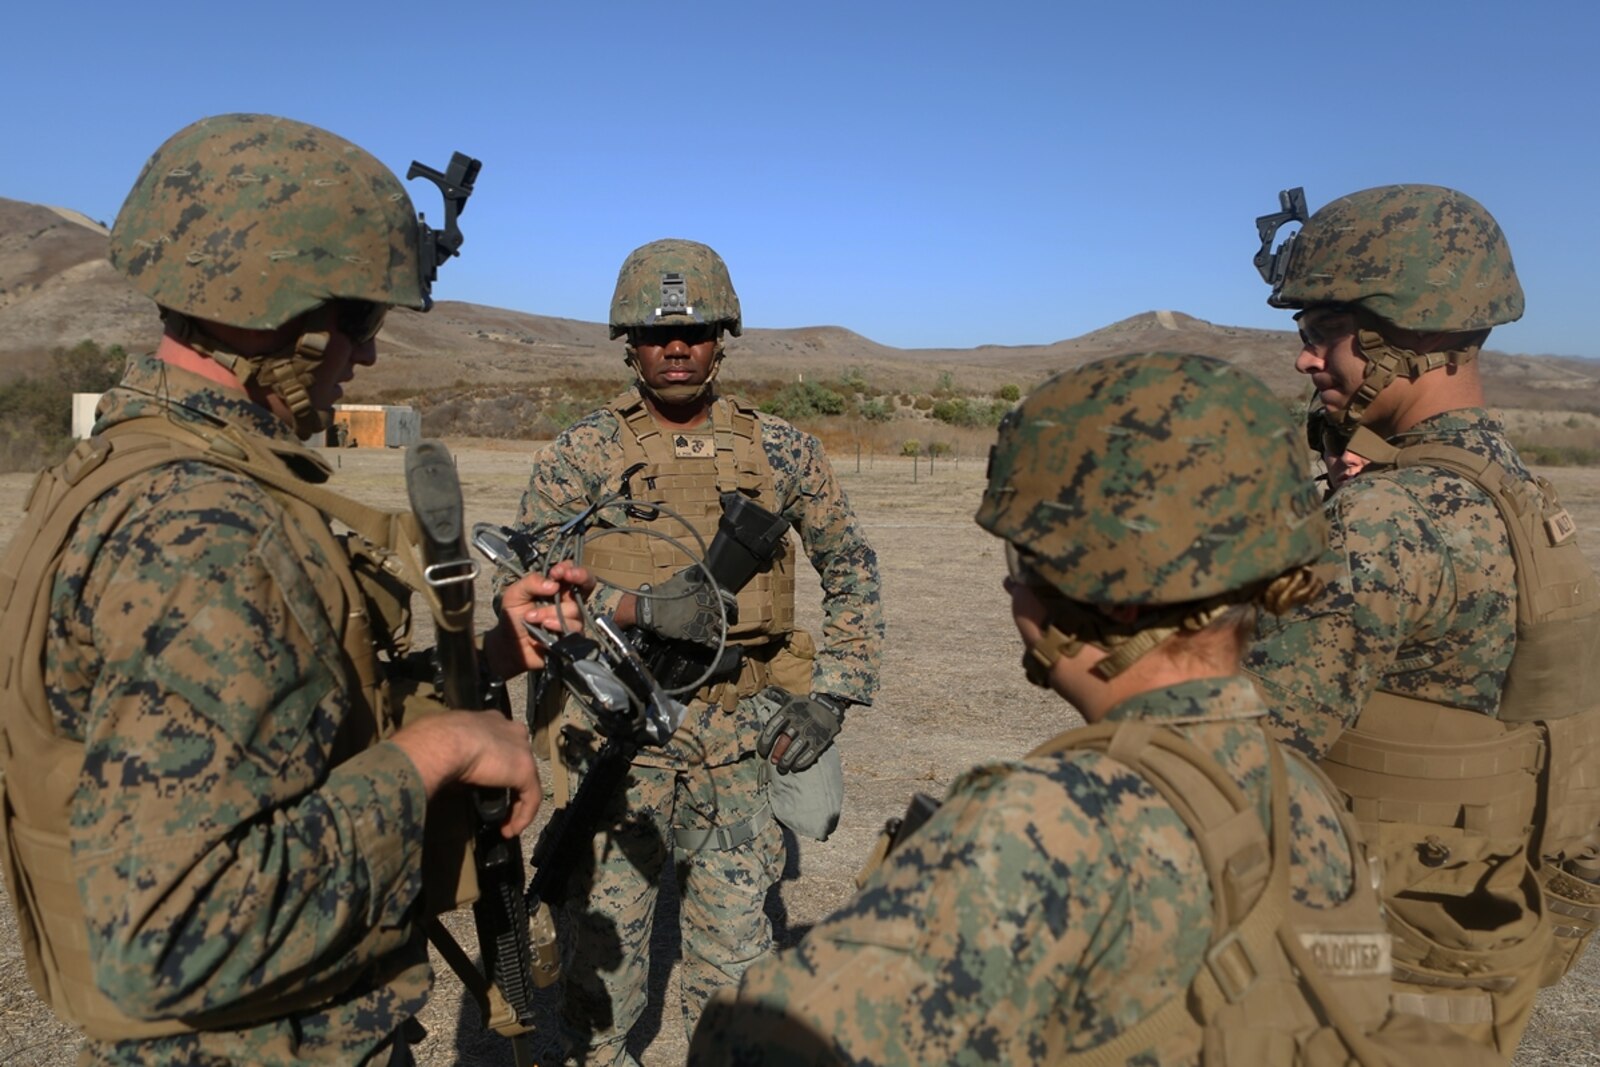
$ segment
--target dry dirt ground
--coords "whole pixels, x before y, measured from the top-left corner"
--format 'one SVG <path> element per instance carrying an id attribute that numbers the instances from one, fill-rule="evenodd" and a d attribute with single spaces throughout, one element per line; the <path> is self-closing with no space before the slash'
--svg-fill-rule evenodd
<path id="1" fill-rule="evenodd" d="M 942 461 L 930 472 L 923 458 L 915 482 L 909 459 L 850 456 L 839 461 L 839 474 L 880 556 L 889 634 L 880 697 L 873 708 L 854 713 L 841 740 L 847 775 L 846 809 L 840 828 L 827 843 L 804 842 L 793 854 L 784 881 L 768 908 L 787 943 L 851 896 L 853 875 L 885 820 L 899 813 L 914 790 L 940 794 L 956 774 L 975 762 L 1018 755 L 1076 720 L 1065 704 L 1026 685 L 1016 659 L 1020 651 L 999 584 L 1005 567 L 996 542 L 971 522 L 984 474 L 980 460 Z M 1592 946 L 1586 960 L 1560 986 L 1544 991 L 1516 1064 L 1600 1065 L 1600 950 Z M 75 1039 L 37 1001 L 26 982 L 9 901 L 0 892 L 0 1063 L 43 1067 L 74 1062 Z M 506 1044 L 483 1033 L 455 978 L 436 960 L 441 977 L 423 1019 L 431 1035 L 416 1051 L 422 1064 L 512 1064 Z M 511 519 L 526 475 L 530 445 L 466 440 L 454 443 L 472 521 Z M 635 1031 L 635 1051 L 647 1066 L 682 1063 L 685 1048 L 672 972 L 678 953 L 674 936 L 657 938 L 652 1008 Z M 371 503 L 404 506 L 402 462 L 398 452 L 349 451 L 334 454 L 341 468 L 335 485 Z M 1600 532 L 1600 470 L 1559 469 L 1545 472 L 1563 490 L 1581 529 Z M 30 479 L 24 474 L 0 476 L 0 542 L 9 537 Z M 814 589 L 802 595 L 801 620 L 816 629 L 819 595 Z M 1600 565 L 1600 533 L 1588 535 L 1591 560 Z M 667 906 L 658 915 L 658 929 L 671 928 L 676 914 Z M 542 1038 L 546 1062 L 556 1062 L 551 1042 Z M 470 928 L 457 923 L 458 934 L 471 944 Z"/>

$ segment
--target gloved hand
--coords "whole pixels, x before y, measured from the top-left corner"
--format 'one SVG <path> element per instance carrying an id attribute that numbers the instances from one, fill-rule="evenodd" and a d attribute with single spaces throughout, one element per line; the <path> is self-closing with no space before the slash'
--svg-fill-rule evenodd
<path id="1" fill-rule="evenodd" d="M 732 594 L 717 588 L 697 564 L 684 569 L 656 587 L 642 586 L 639 598 L 637 617 L 640 626 L 663 638 L 687 641 L 713 649 L 719 644 L 723 615 L 717 607 L 717 596 L 721 595 L 729 625 L 737 620 L 736 601 Z"/>
<path id="2" fill-rule="evenodd" d="M 757 741 L 757 752 L 763 758 L 769 757 L 779 737 L 788 737 L 787 747 L 781 751 L 775 766 L 781 774 L 805 770 L 813 765 L 841 730 L 846 704 L 829 694 L 796 695 L 774 687 L 766 692 L 783 703 L 767 723 Z"/>

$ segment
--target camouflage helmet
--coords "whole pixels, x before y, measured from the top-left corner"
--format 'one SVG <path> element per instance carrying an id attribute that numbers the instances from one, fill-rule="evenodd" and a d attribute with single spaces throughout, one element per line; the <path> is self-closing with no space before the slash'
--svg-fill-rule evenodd
<path id="1" fill-rule="evenodd" d="M 1326 543 L 1326 523 L 1309 469 L 1302 428 L 1259 380 L 1219 359 L 1161 352 L 1118 356 L 1060 373 L 1037 388 L 1003 420 L 990 460 L 989 480 L 975 521 L 1025 552 L 1030 569 L 1064 598 L 1089 605 L 1177 605 L 1250 588 L 1317 560 Z"/>
<path id="2" fill-rule="evenodd" d="M 251 330 L 273 330 L 335 297 L 423 309 L 426 301 L 420 258 L 418 217 L 403 186 L 388 168 L 360 147 L 317 127 L 269 115 L 233 114 L 203 119 L 173 134 L 149 159 L 123 206 L 111 231 L 109 257 L 114 267 L 161 307 L 200 319 Z"/>
<path id="3" fill-rule="evenodd" d="M 1496 220 L 1481 204 L 1457 190 L 1427 185 L 1392 185 L 1369 189 L 1335 200 L 1312 215 L 1292 241 L 1287 264 L 1268 301 L 1279 308 L 1300 308 L 1329 303 L 1357 305 L 1397 327 L 1420 332 L 1470 332 L 1514 321 L 1523 315 L 1524 299 L 1507 242 Z"/>
<path id="4" fill-rule="evenodd" d="M 736 337 L 743 331 L 739 301 L 724 261 L 711 247 L 688 240 L 669 238 L 648 243 L 630 253 L 621 268 L 610 307 L 610 337 L 614 340 L 632 329 L 656 325 L 689 322 L 720 325 Z"/>

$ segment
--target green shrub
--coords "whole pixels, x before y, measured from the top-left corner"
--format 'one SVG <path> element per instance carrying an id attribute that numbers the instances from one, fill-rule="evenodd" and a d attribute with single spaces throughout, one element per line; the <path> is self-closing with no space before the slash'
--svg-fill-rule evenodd
<path id="1" fill-rule="evenodd" d="M 1010 403 L 1014 403 L 1020 399 L 1021 391 L 1018 385 L 1009 383 L 1002 386 L 998 394 L 1001 399 Z"/>
<path id="2" fill-rule="evenodd" d="M 857 409 L 859 416 L 869 422 L 879 423 L 889 421 L 893 415 L 893 409 L 889 402 L 881 398 L 866 399 L 858 398 Z"/>
<path id="3" fill-rule="evenodd" d="M 988 402 L 974 400 L 964 397 L 954 397 L 940 400 L 933 404 L 931 414 L 934 419 L 954 426 L 967 427 L 995 426 L 1010 408 L 1002 399 Z"/>
<path id="4" fill-rule="evenodd" d="M 787 385 L 768 401 L 760 405 L 760 410 L 792 422 L 822 416 L 843 414 L 846 409 L 845 400 L 840 394 L 813 382 L 796 382 Z"/>
<path id="5" fill-rule="evenodd" d="M 921 454 L 921 445 L 919 441 L 915 439 L 908 439 L 903 442 L 901 448 L 901 455 L 905 456 L 914 457 Z"/>
<path id="6" fill-rule="evenodd" d="M 71 447 L 71 400 L 73 393 L 102 393 L 119 382 L 127 357 L 121 346 L 114 345 L 104 350 L 96 343 L 87 339 L 70 349 L 54 349 L 50 369 L 41 377 L 22 377 L 0 388 L 0 467 L 11 471 L 45 466 L 62 458 Z"/>

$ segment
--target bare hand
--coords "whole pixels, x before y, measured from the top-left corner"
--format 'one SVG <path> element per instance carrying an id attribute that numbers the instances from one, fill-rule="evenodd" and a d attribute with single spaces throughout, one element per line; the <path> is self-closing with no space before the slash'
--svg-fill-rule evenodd
<path id="1" fill-rule="evenodd" d="M 390 738 L 390 742 L 401 748 L 417 768 L 429 799 L 451 783 L 511 790 L 511 810 L 500 832 L 507 838 L 518 836 L 533 820 L 541 803 L 542 789 L 526 726 L 493 712 L 448 711 L 410 723 Z"/>
<path id="2" fill-rule="evenodd" d="M 545 665 L 544 648 L 560 634 L 581 629 L 579 600 L 593 590 L 596 583 L 587 570 L 568 561 L 554 564 L 548 575 L 529 575 L 508 586 L 502 594 L 500 620 L 495 630 L 491 632 L 485 646 L 490 668 L 501 678 L 508 678 L 527 670 L 540 669 Z M 529 628 L 551 635 L 547 641 L 531 632 Z"/>

